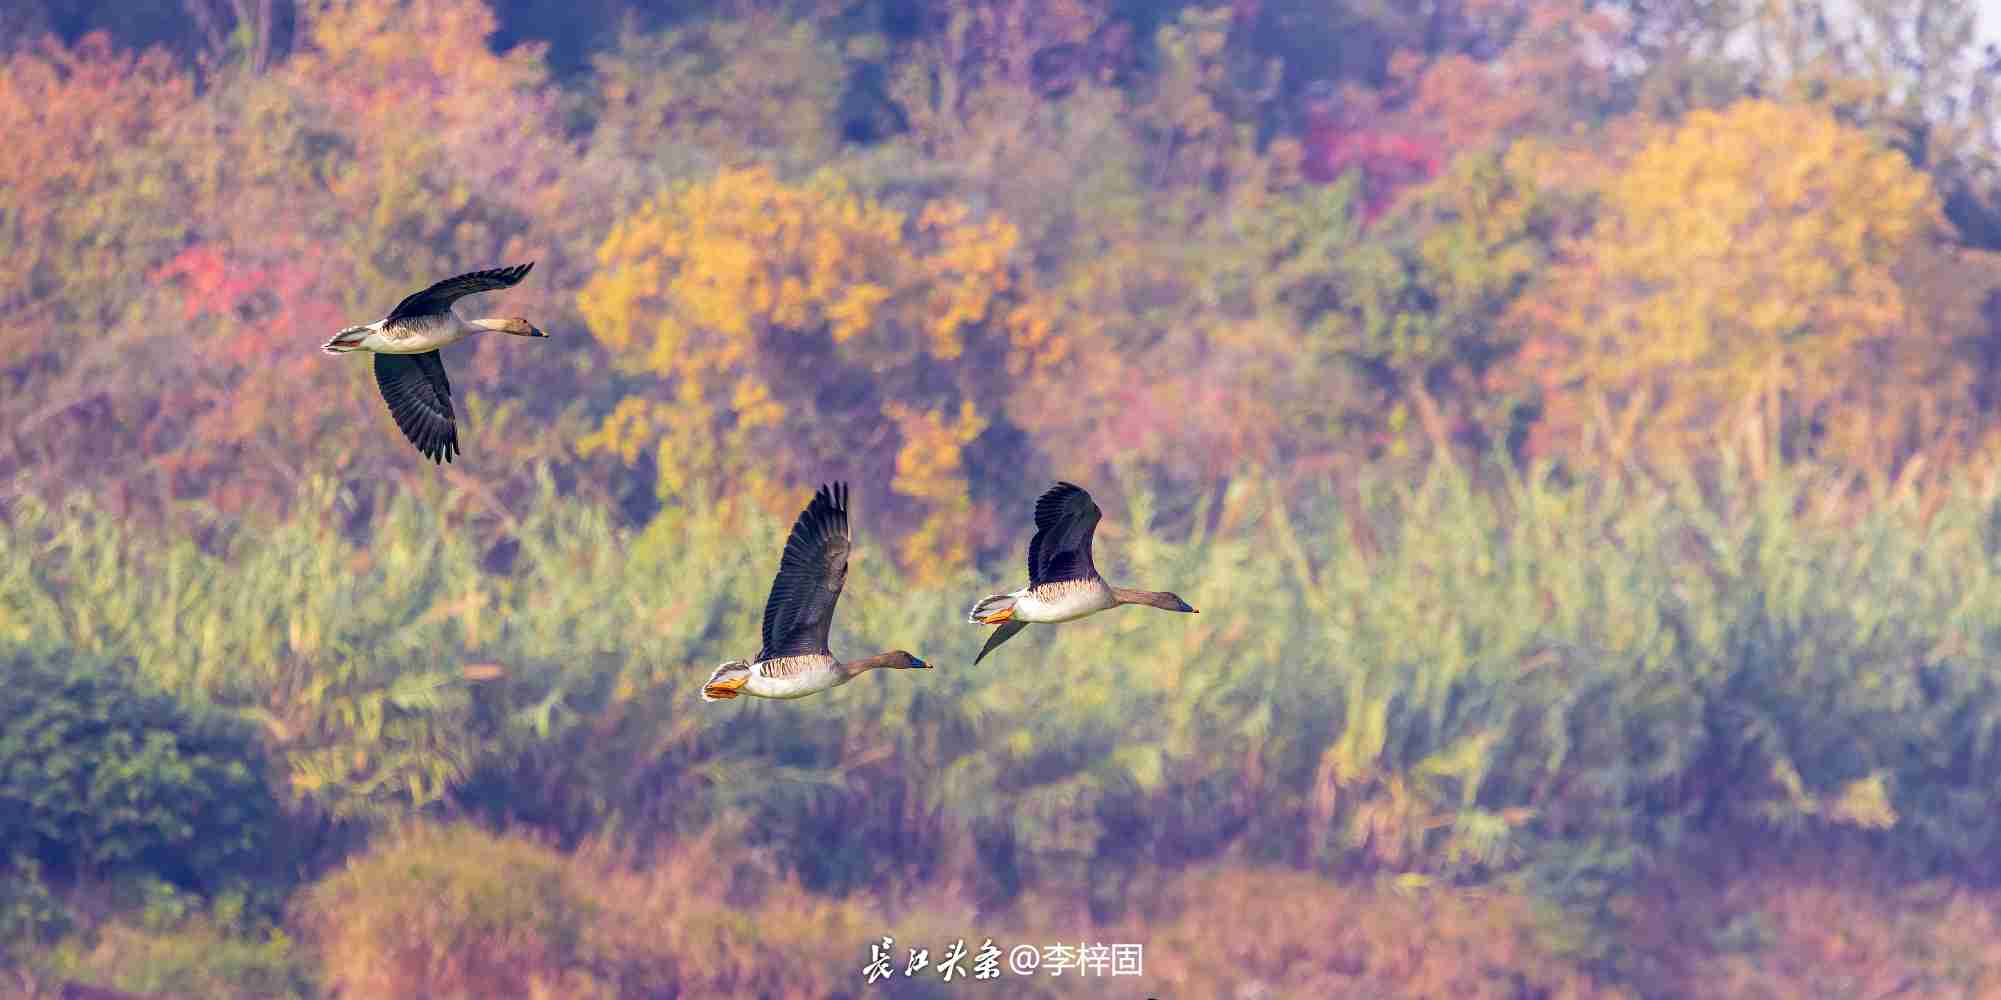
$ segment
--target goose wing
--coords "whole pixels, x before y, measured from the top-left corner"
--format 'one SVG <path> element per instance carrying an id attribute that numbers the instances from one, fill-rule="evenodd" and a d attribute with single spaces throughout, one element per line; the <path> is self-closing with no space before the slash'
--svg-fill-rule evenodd
<path id="1" fill-rule="evenodd" d="M 851 543 L 846 483 L 835 483 L 831 487 L 823 485 L 799 516 L 790 532 L 765 608 L 762 633 L 763 646 L 757 661 L 804 654 L 830 654 L 828 639 L 834 609 L 844 585 Z"/>
<path id="2" fill-rule="evenodd" d="M 1031 587 L 1050 582 L 1093 579 L 1097 577 L 1091 550 L 1093 534 L 1101 516 L 1101 511 L 1086 490 L 1067 482 L 1058 482 L 1037 499 L 1034 516 L 1036 531 L 1029 544 L 1028 565 Z"/>
<path id="3" fill-rule="evenodd" d="M 520 282 L 535 264 L 531 262 L 513 267 L 475 271 L 439 281 L 428 288 L 405 297 L 386 318 L 391 322 L 417 316 L 445 314 L 455 301 L 466 296 L 486 291 L 510 287 Z"/>
<path id="4" fill-rule="evenodd" d="M 426 457 L 440 463 L 451 461 L 459 449 L 449 381 L 438 352 L 434 350 L 418 354 L 374 354 L 374 370 L 378 386 L 393 418 L 404 435 Z"/>

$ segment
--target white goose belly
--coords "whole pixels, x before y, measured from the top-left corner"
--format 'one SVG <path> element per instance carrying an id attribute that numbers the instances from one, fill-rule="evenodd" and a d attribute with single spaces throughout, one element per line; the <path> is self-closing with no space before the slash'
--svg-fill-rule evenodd
<path id="1" fill-rule="evenodd" d="M 842 684 L 851 679 L 832 656 L 808 655 L 777 658 L 758 662 L 751 667 L 752 676 L 743 689 L 754 696 L 776 699 L 796 699 L 820 692 Z"/>
<path id="2" fill-rule="evenodd" d="M 1115 606 L 1115 601 L 1110 587 L 1101 580 L 1080 580 L 1047 583 L 1018 592 L 1012 616 L 1015 620 L 1036 623 L 1060 623 L 1074 620 Z"/>
<path id="3" fill-rule="evenodd" d="M 423 317 L 402 321 L 394 326 L 379 325 L 360 342 L 360 349 L 385 354 L 419 354 L 433 351 L 463 339 L 473 331 L 472 327 L 459 321 L 456 315 L 435 317 Z"/>

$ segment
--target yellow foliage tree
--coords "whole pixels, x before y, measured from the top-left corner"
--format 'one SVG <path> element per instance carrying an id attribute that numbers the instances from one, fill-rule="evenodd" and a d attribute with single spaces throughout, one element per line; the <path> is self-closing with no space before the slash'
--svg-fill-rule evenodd
<path id="1" fill-rule="evenodd" d="M 1948 334 L 1921 321 L 1907 292 L 1907 277 L 1941 218 L 1938 200 L 1927 178 L 1897 154 L 1817 108 L 1749 100 L 1663 128 L 1604 186 L 1601 217 L 1514 315 L 1531 341 L 1521 363 L 1536 366 L 1546 389 L 1543 432 L 1572 449 L 1589 437 L 1617 460 L 1641 450 L 1659 458 L 1739 448 L 1757 469 L 1773 458 L 1819 451 L 1879 469 L 1912 439 L 1908 429 L 1885 419 L 1899 393 L 1964 390 L 1941 342 Z"/>
<path id="2" fill-rule="evenodd" d="M 1039 299 L 1018 286 L 1011 260 L 1019 238 L 1011 224 L 975 217 L 960 203 L 928 202 L 913 217 L 824 177 L 798 186 L 782 182 L 766 167 L 751 167 L 667 190 L 616 226 L 599 251 L 599 268 L 579 297 L 580 310 L 622 371 L 660 378 L 659 388 L 628 397 L 581 445 L 635 462 L 650 449 L 657 455 L 661 496 L 720 500 L 744 494 L 774 513 L 786 514 L 806 482 L 835 477 L 890 483 L 901 497 L 887 513 L 912 526 L 902 551 L 912 568 L 947 568 L 967 555 L 972 516 L 968 486 L 971 446 L 1001 407 L 1007 373 L 1025 351 L 1047 347 L 1049 323 Z"/>

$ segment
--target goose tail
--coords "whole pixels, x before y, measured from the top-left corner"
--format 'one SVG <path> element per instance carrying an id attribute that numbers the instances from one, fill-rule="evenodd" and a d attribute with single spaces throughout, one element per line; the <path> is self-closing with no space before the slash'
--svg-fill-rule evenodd
<path id="1" fill-rule="evenodd" d="M 998 625 L 1012 620 L 1019 593 L 986 596 L 974 604 L 968 613 L 968 623 L 987 625 Z"/>
<path id="2" fill-rule="evenodd" d="M 998 626 L 990 635 L 973 662 L 976 666 L 990 652 L 1022 630 L 1028 623 L 1014 618 L 1018 601 L 1027 591 L 1018 591 L 1013 593 L 988 596 L 975 603 L 968 613 L 968 621 L 975 624 Z"/>
<path id="3" fill-rule="evenodd" d="M 704 702 L 711 702 L 736 698 L 751 676 L 750 662 L 743 660 L 732 660 L 719 665 L 703 687 L 701 695 Z"/>
<path id="4" fill-rule="evenodd" d="M 361 349 L 361 344 L 372 331 L 370 326 L 354 326 L 338 331 L 322 348 L 323 352 L 331 355 L 348 353 Z"/>

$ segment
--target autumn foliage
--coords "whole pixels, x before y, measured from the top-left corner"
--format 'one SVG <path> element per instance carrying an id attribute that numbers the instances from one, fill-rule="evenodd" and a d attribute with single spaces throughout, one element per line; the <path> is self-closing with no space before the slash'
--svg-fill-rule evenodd
<path id="1" fill-rule="evenodd" d="M 650 200 L 615 228 L 599 251 L 600 269 L 581 293 L 581 311 L 617 366 L 661 379 L 660 392 L 623 398 L 581 449 L 609 451 L 629 463 L 646 450 L 654 455 L 664 498 L 716 499 L 739 491 L 777 513 L 790 501 L 793 482 L 813 478 L 837 458 L 853 474 L 887 483 L 921 519 L 905 541 L 909 565 L 963 563 L 971 530 L 968 476 L 982 469 L 975 444 L 1000 406 L 1007 376 L 1035 373 L 1061 360 L 1061 346 L 1031 289 L 1021 287 L 1015 230 L 1001 219 L 974 219 L 960 203 L 930 201 L 907 212 L 852 193 L 834 180 L 788 186 L 763 167 L 724 171 L 708 182 L 681 187 Z"/>
<path id="2" fill-rule="evenodd" d="M 1748 100 L 1718 112 L 1704 111 L 1657 135 L 1607 184 L 1601 218 L 1522 310 L 1566 362 L 1550 369 L 1550 426 L 1586 430 L 1613 457 L 1741 450 L 1756 461 L 1827 451 L 1877 468 L 1897 460 L 1907 437 L 1893 418 L 1896 397 L 1923 392 L 1938 396 L 1946 419 L 1966 412 L 1971 382 L 1952 362 L 1943 332 L 1916 324 L 1904 287 L 1941 218 L 1931 183 L 1903 158 L 1821 111 Z M 1949 425 L 1922 428 L 1927 442 L 1964 429 Z"/>

